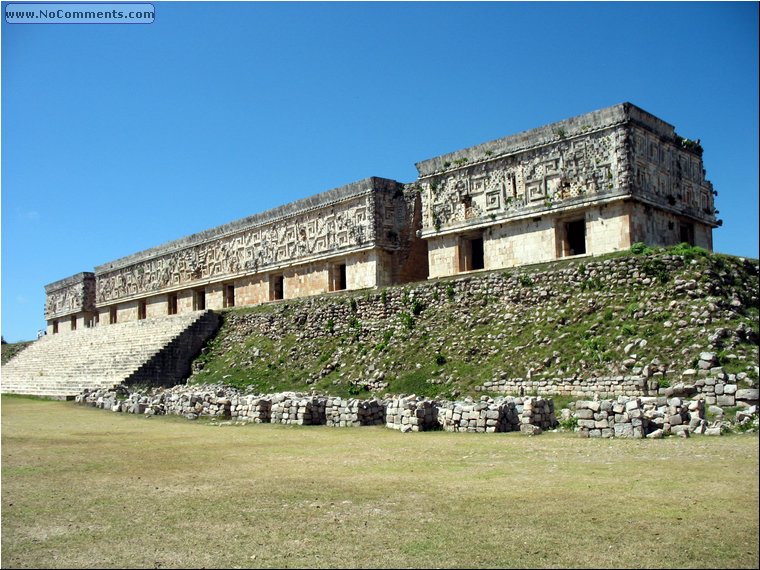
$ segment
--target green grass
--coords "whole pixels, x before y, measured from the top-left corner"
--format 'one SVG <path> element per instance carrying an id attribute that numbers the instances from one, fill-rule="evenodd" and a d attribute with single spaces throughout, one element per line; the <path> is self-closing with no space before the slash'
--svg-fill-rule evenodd
<path id="1" fill-rule="evenodd" d="M 722 328 L 732 332 L 740 323 L 758 333 L 758 308 L 748 303 L 738 311 L 722 311 L 704 324 L 694 322 L 711 303 L 744 295 L 757 283 L 757 275 L 742 274 L 741 262 L 728 256 L 708 255 L 683 247 L 632 255 L 652 281 L 646 285 L 612 285 L 603 270 L 591 278 L 590 261 L 567 261 L 521 269 L 521 273 L 497 272 L 495 278 L 509 280 L 511 294 L 501 297 L 487 291 L 471 297 L 456 291 L 451 279 L 404 287 L 401 306 L 385 320 L 373 321 L 361 308 L 366 301 L 387 306 L 389 289 L 346 294 L 307 301 L 311 312 L 335 303 L 350 307 L 350 324 L 329 319 L 319 338 L 299 338 L 296 324 L 285 337 L 247 332 L 242 339 L 236 329 L 248 315 L 271 314 L 287 327 L 288 319 L 304 311 L 303 301 L 226 311 L 221 332 L 200 358 L 204 369 L 190 380 L 196 383 L 222 382 L 264 393 L 276 390 L 316 390 L 340 396 L 355 395 L 355 382 L 368 379 L 370 369 L 383 371 L 388 387 L 380 393 L 415 393 L 428 396 L 479 395 L 475 388 L 503 373 L 512 378 L 554 378 L 631 375 L 631 370 L 621 368 L 621 363 L 634 354 L 640 367 L 656 358 L 670 366 L 675 378 L 682 371 L 693 366 L 712 331 Z M 756 381 L 757 343 L 740 342 L 720 352 L 727 373 L 746 372 Z M 567 270 L 579 278 L 575 284 L 563 278 L 552 282 L 553 295 L 538 305 L 521 302 L 520 292 L 540 289 L 552 272 Z M 720 281 L 720 290 L 696 298 L 673 289 L 676 279 L 697 281 L 706 289 Z M 664 256 L 676 253 L 689 260 L 683 268 L 671 271 L 663 262 Z M 324 355 L 337 353 L 338 368 L 322 376 L 325 365 Z M 428 287 L 428 298 L 419 298 L 413 289 Z M 614 259 L 627 255 L 621 252 L 601 258 Z M 623 349 L 630 343 L 633 347 L 627 355 Z M 431 301 L 438 296 L 440 306 Z"/>
<path id="2" fill-rule="evenodd" d="M 4 343 L 1 345 L 1 363 L 4 364 L 32 344 L 33 341 L 20 341 L 22 342 L 10 343 Z"/>
<path id="3" fill-rule="evenodd" d="M 228 426 L 175 418 L 122 415 L 66 403 L 2 397 L 2 568 L 136 568 L 171 567 L 244 568 L 571 567 L 647 567 L 758 568 L 758 440 L 756 435 L 647 441 L 581 439 L 565 432 L 529 438 L 516 434 L 401 433 L 383 428 L 338 428 L 265 425 Z"/>

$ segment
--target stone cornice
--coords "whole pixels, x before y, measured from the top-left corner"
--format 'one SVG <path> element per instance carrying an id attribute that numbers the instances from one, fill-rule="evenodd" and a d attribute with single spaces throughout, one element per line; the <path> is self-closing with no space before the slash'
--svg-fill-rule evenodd
<path id="1" fill-rule="evenodd" d="M 371 177 L 299 200 L 220 226 L 176 240 L 95 267 L 95 275 L 102 275 L 148 260 L 161 257 L 181 250 L 215 241 L 232 235 L 318 210 L 378 191 L 394 192 L 403 185 L 393 180 L 377 177 Z"/>
<path id="2" fill-rule="evenodd" d="M 588 113 L 488 142 L 442 155 L 416 163 L 420 180 L 446 173 L 468 168 L 474 165 L 495 160 L 541 147 L 608 129 L 624 124 L 631 123 L 644 127 L 662 137 L 675 138 L 673 126 L 630 103 L 622 103 L 608 108 Z"/>
<path id="3" fill-rule="evenodd" d="M 45 285 L 45 292 L 49 293 L 66 288 L 84 281 L 89 278 L 94 279 L 95 274 L 91 272 L 82 272 Z"/>

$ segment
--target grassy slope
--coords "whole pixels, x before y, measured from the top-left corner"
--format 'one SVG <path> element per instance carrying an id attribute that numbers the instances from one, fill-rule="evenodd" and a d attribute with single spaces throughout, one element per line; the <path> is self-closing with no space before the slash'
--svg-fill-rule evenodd
<path id="1" fill-rule="evenodd" d="M 33 341 L 20 341 L 22 342 L 10 343 L 6 343 L 1 345 L 1 363 L 5 364 L 23 350 L 32 344 Z"/>
<path id="2" fill-rule="evenodd" d="M 73 404 L 2 396 L 2 568 L 169 568 L 322 567 L 338 568 L 473 567 L 698 568 L 758 568 L 758 440 L 756 435 L 650 441 L 580 439 L 573 434 L 551 433 L 529 439 L 518 434 L 461 434 L 435 432 L 406 435 L 380 428 L 326 428 L 255 424 L 220 427 L 168 417 L 145 418 L 78 407 Z"/>
<path id="3" fill-rule="evenodd" d="M 404 311 L 385 320 L 363 321 L 356 317 L 351 325 L 316 338 L 303 338 L 296 324 L 281 338 L 256 333 L 247 326 L 247 315 L 270 314 L 289 323 L 298 313 L 331 303 L 383 303 L 387 292 L 373 291 L 307 301 L 293 301 L 225 312 L 223 328 L 198 360 L 203 369 L 190 379 L 194 383 L 223 382 L 261 392 L 311 389 L 333 395 L 369 394 L 355 384 L 382 370 L 389 385 L 384 391 L 451 397 L 475 393 L 474 388 L 504 372 L 509 377 L 525 377 L 530 369 L 534 378 L 632 374 L 620 365 L 634 354 L 639 367 L 658 359 L 672 370 L 663 382 L 677 382 L 683 370 L 696 365 L 700 352 L 708 348 L 708 337 L 721 327 L 732 332 L 742 323 L 758 333 L 758 306 L 726 307 L 731 297 L 757 287 L 757 275 L 747 276 L 736 258 L 719 255 L 693 255 L 693 261 L 674 274 L 661 271 L 660 252 L 651 254 L 644 265 L 652 276 L 652 283 L 643 287 L 634 283 L 610 285 L 601 273 L 587 270 L 583 262 L 563 262 L 497 274 L 499 278 L 509 279 L 515 291 L 508 298 L 491 296 L 487 292 L 466 298 L 459 293 L 454 279 L 420 285 L 432 296 L 415 308 L 412 301 L 414 285 L 403 288 L 410 295 Z M 748 372 L 751 380 L 756 380 L 757 344 L 742 342 L 718 352 L 727 373 Z M 569 269 L 583 273 L 581 284 L 554 282 L 551 295 L 537 305 L 534 297 L 544 286 L 532 277 L 537 271 L 560 272 Z M 692 281 L 706 293 L 696 298 L 685 290 L 674 293 L 674 284 L 679 280 Z M 708 295 L 712 283 L 720 281 L 719 289 Z M 636 348 L 625 354 L 625 346 L 636 342 Z M 336 368 L 319 375 L 331 362 Z"/>

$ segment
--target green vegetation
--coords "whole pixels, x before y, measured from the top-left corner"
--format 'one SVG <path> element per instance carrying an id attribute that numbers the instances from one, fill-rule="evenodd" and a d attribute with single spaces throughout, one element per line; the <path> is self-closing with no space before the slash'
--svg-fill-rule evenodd
<path id="1" fill-rule="evenodd" d="M 637 242 L 632 245 L 630 249 L 631 253 L 638 255 L 645 255 L 653 253 L 654 250 L 652 248 L 641 242 Z"/>
<path id="2" fill-rule="evenodd" d="M 567 431 L 573 432 L 578 425 L 578 419 L 572 415 L 570 418 L 566 419 L 559 420 L 559 424 L 561 429 Z"/>
<path id="3" fill-rule="evenodd" d="M 529 438 L 518 434 L 476 434 L 437 432 L 406 434 L 383 428 L 329 428 L 261 424 L 227 425 L 223 422 L 123 415 L 67 403 L 2 397 L 2 568 L 252 568 L 372 568 L 381 565 L 391 568 L 657 568 L 675 565 L 690 568 L 758 568 L 757 513 L 758 436 L 670 438 L 659 441 L 581 439 L 575 433 L 549 433 Z M 505 505 L 517 510 L 520 516 L 504 517 Z M 623 524 L 620 510 L 610 504 L 625 505 Z"/>
<path id="4" fill-rule="evenodd" d="M 595 259 L 574 260 L 491 273 L 486 279 L 501 284 L 499 290 L 484 289 L 473 295 L 454 279 L 345 295 L 225 311 L 219 336 L 209 343 L 196 361 L 191 383 L 226 383 L 260 393 L 284 390 L 314 391 L 343 397 L 353 393 L 356 384 L 369 378 L 368 370 L 383 371 L 385 386 L 376 393 L 414 393 L 432 397 L 481 396 L 475 388 L 496 377 L 525 378 L 530 372 L 532 379 L 630 375 L 656 360 L 667 366 L 669 381 L 675 383 L 684 369 L 693 368 L 712 335 L 723 331 L 714 348 L 726 373 L 747 375 L 745 386 L 756 380 L 758 308 L 749 301 L 757 286 L 757 276 L 743 262 L 730 256 L 704 255 L 681 246 L 644 253 L 622 252 L 603 257 L 602 261 L 626 257 L 636 264 L 627 275 L 638 273 L 639 277 L 617 279 Z M 345 316 L 338 318 L 330 308 L 341 302 Z M 324 315 L 317 326 L 295 324 Z M 372 307 L 385 310 L 385 317 L 378 319 L 369 312 Z M 281 324 L 276 334 L 269 327 L 270 320 Z M 320 357 L 330 353 L 330 368 Z M 742 300 L 741 306 L 731 306 L 734 299 Z M 651 281 L 642 283 L 641 273 Z"/>
<path id="5" fill-rule="evenodd" d="M 689 260 L 693 259 L 696 257 L 705 257 L 710 255 L 706 249 L 696 246 L 692 246 L 687 243 L 681 243 L 670 250 L 672 254 L 680 255 L 684 257 Z"/>
<path id="6" fill-rule="evenodd" d="M 401 321 L 406 329 L 409 330 L 413 329 L 415 324 L 415 320 L 413 316 L 406 312 L 401 312 L 399 315 L 400 322 Z"/>
<path id="7" fill-rule="evenodd" d="M 32 344 L 33 341 L 23 341 L 15 343 L 7 343 L 3 340 L 1 347 L 1 363 L 4 364 L 8 362 L 12 358 Z"/>

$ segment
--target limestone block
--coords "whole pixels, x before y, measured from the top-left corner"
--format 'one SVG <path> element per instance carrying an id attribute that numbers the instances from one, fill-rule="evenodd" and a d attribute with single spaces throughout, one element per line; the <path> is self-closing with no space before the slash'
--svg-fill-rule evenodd
<path id="1" fill-rule="evenodd" d="M 690 434 L 689 427 L 685 425 L 676 425 L 671 427 L 671 434 L 681 437 L 689 437 Z"/>
<path id="2" fill-rule="evenodd" d="M 616 423 L 614 426 L 614 433 L 615 437 L 633 437 L 633 425 L 629 423 Z"/>
<path id="3" fill-rule="evenodd" d="M 529 435 L 538 435 L 542 433 L 542 429 L 539 426 L 527 424 L 524 424 L 519 427 L 522 434 Z"/>
<path id="4" fill-rule="evenodd" d="M 760 399 L 759 390 L 756 388 L 751 388 L 749 389 L 737 389 L 734 396 L 736 400 L 753 401 Z"/>
<path id="5" fill-rule="evenodd" d="M 726 407 L 730 407 L 736 405 L 736 400 L 734 395 L 720 395 L 716 397 L 718 406 Z"/>

